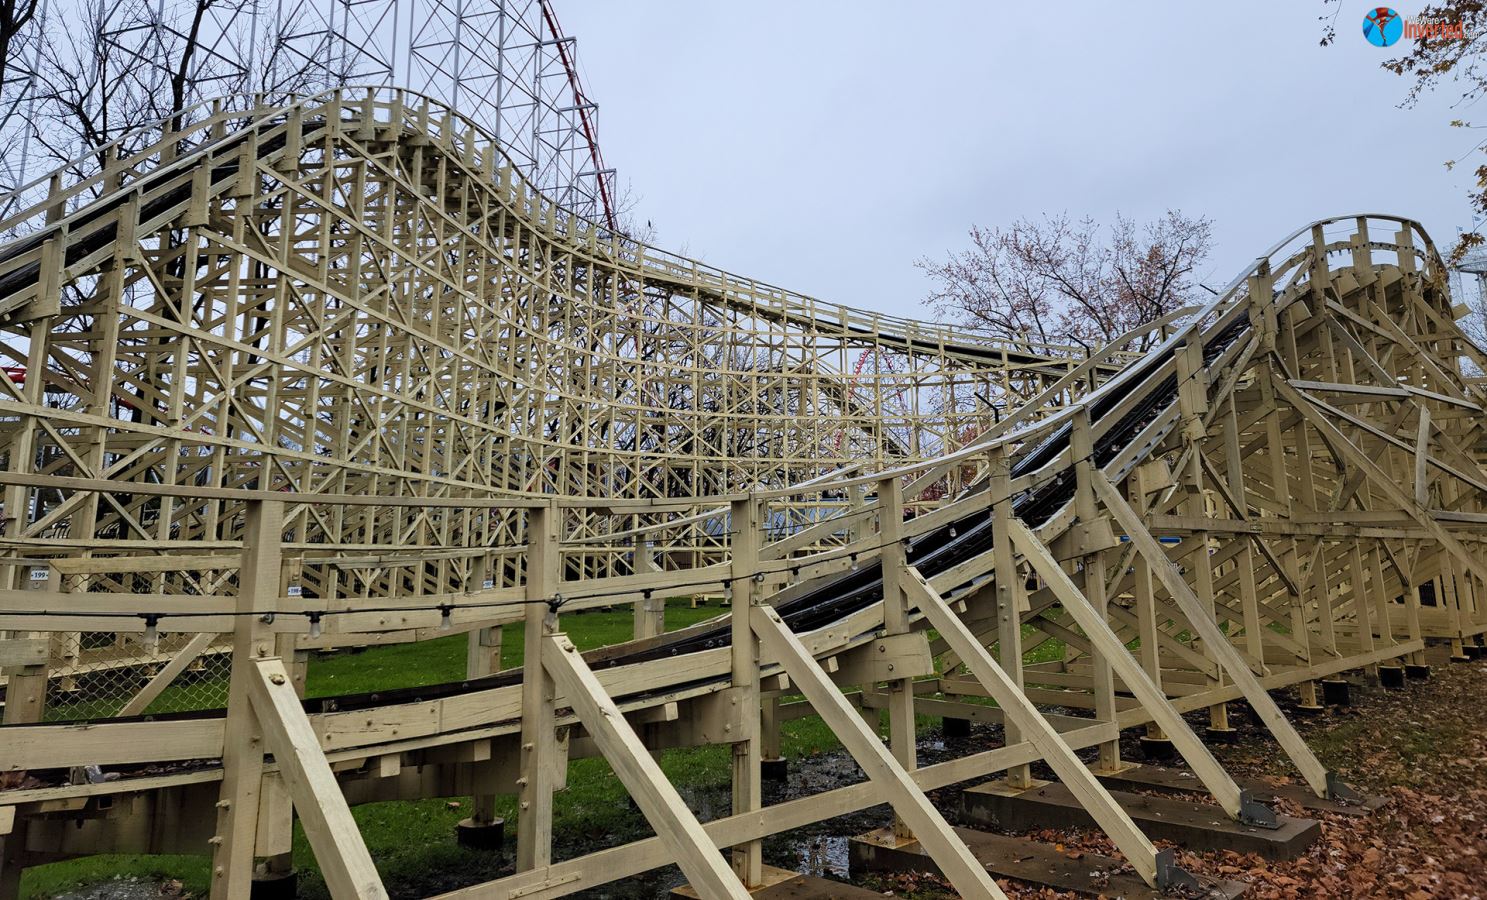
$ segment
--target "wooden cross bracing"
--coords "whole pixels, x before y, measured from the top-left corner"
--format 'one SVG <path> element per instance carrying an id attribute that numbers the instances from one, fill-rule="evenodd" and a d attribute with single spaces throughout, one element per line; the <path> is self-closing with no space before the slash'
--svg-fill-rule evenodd
<path id="1" fill-rule="evenodd" d="M 377 896 L 382 887 L 348 810 L 359 802 L 471 793 L 486 817 L 500 794 L 518 797 L 517 873 L 451 896 L 560 896 L 676 861 L 704 896 L 734 896 L 760 881 L 763 837 L 892 800 L 897 838 L 919 840 L 963 893 L 995 896 L 995 886 L 925 796 L 933 788 L 994 775 L 1026 788 L 1029 763 L 1046 759 L 1150 884 L 1181 879 L 1074 755 L 1094 747 L 1100 771 L 1120 768 L 1119 731 L 1143 726 L 1177 746 L 1227 815 L 1261 825 L 1270 813 L 1244 796 L 1180 714 L 1207 708 L 1211 729 L 1228 729 L 1228 702 L 1245 700 L 1317 794 L 1344 795 L 1267 694 L 1289 686 L 1314 705 L 1320 678 L 1421 663 L 1425 639 L 1448 639 L 1459 657 L 1487 631 L 1482 391 L 1464 367 L 1487 361 L 1456 327 L 1440 260 L 1417 224 L 1376 215 L 1332 220 L 1298 231 L 1204 307 L 1169 315 L 1094 353 L 1001 340 L 824 303 L 669 254 L 577 219 L 525 185 L 491 139 L 454 111 L 404 90 L 350 88 L 246 109 L 207 103 L 99 165 L 28 187 L 0 230 L 0 564 L 0 675 L 7 683 L 0 771 L 151 765 L 162 775 L 0 792 L 0 898 L 34 862 L 125 847 L 214 854 L 214 894 L 240 896 L 257 860 L 283 855 L 292 805 L 336 896 Z M 469 680 L 433 692 L 299 702 L 310 651 L 441 637 L 469 632 Z M 621 776 L 658 836 L 555 863 L 553 803 L 571 757 L 602 754 Z M 870 781 L 766 807 L 758 790 L 762 757 L 778 751 L 781 722 L 821 715 Z M 649 757 L 654 750 L 710 744 L 732 747 L 733 813 L 699 823 Z M 941 715 L 1003 724 L 1005 742 L 950 762 L 918 766 L 914 716 Z M 204 658 L 230 662 L 223 709 L 154 721 L 137 719 Z M 559 630 L 559 615 L 626 604 L 636 609 L 636 642 L 579 655 Z M 69 697 L 112 671 L 150 675 L 84 729 L 54 722 Z M 664 600 L 731 596 L 735 605 L 715 621 L 667 633 Z M 529 666 L 500 672 L 501 627 L 523 621 Z M 1057 639 L 1063 654 L 1032 665 L 1023 654 Z M 887 715 L 887 746 L 870 721 Z"/>

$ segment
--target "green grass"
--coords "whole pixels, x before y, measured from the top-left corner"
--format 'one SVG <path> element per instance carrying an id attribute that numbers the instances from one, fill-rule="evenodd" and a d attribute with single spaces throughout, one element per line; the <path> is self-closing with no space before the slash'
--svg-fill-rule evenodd
<path id="1" fill-rule="evenodd" d="M 466 851 L 457 846 L 452 835 L 457 821 L 469 815 L 469 797 L 363 804 L 351 811 L 391 891 L 423 885 L 431 872 L 458 873 L 469 880 L 497 877 L 500 859 L 489 854 Z M 429 641 L 318 655 L 312 659 L 307 675 L 306 696 L 319 697 L 456 681 L 464 677 L 467 638 L 460 634 Z M 567 789 L 554 796 L 554 842 L 580 845 L 624 835 L 627 840 L 650 832 L 642 816 L 628 805 L 628 793 L 603 759 L 579 759 L 570 764 Z M 188 892 L 206 893 L 210 868 L 206 856 L 112 856 L 91 857 L 27 869 L 21 895 L 38 898 L 119 876 L 179 879 Z M 659 763 L 670 780 L 692 796 L 726 789 L 731 775 L 729 747 L 711 746 L 663 752 Z M 575 644 L 584 650 L 630 640 L 634 613 L 628 606 L 609 610 L 593 610 L 563 616 L 563 627 Z M 793 760 L 840 749 L 835 734 L 817 717 L 787 721 L 781 728 L 782 753 Z M 301 873 L 301 897 L 328 897 L 303 832 L 295 826 L 294 860 Z M 687 601 L 670 601 L 666 613 L 667 630 L 676 630 L 720 614 L 717 606 L 692 608 Z M 520 666 L 523 658 L 523 629 L 518 622 L 503 629 L 502 667 Z M 1027 655 L 1028 663 L 1062 658 L 1063 643 L 1051 640 Z M 516 820 L 515 797 L 498 797 L 497 812 L 513 824 Z M 920 730 L 939 723 L 937 719 L 920 717 Z"/>

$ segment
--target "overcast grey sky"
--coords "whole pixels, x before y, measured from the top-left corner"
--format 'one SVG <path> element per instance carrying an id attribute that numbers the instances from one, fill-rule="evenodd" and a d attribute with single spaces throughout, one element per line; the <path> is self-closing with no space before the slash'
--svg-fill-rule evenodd
<path id="1" fill-rule="evenodd" d="M 1171 207 L 1214 220 L 1216 247 L 1203 279 L 1218 287 L 1274 242 L 1316 218 L 1360 211 L 1397 213 L 1418 218 L 1443 247 L 1472 219 L 1464 192 L 1480 156 L 1449 174 L 1441 163 L 1469 148 L 1474 135 L 1447 125 L 1475 110 L 1452 110 L 1450 88 L 1410 109 L 1398 109 L 1408 83 L 1377 66 L 1403 44 L 1385 50 L 1366 43 L 1360 25 L 1370 4 L 1343 0 L 1334 47 L 1319 48 L 1321 0 L 1250 3 L 1198 3 L 784 2 L 713 3 L 694 0 L 554 0 L 563 28 L 575 36 L 588 94 L 600 104 L 601 146 L 668 249 L 688 252 L 718 266 L 833 301 L 927 318 L 923 299 L 928 283 L 913 261 L 964 246 L 966 228 L 1062 211 L 1107 221 L 1118 211 L 1144 221 Z M 1407 18 L 1424 4 L 1395 4 Z"/>

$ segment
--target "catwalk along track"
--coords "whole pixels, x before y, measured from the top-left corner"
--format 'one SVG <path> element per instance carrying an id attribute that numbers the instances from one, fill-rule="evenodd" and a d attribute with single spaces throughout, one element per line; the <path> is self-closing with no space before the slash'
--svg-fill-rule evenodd
<path id="1" fill-rule="evenodd" d="M 226 98 L 186 111 L 20 190 L 0 226 L 0 451 L 4 724 L 0 729 L 0 897 L 13 896 L 25 866 L 101 852 L 211 853 L 213 896 L 246 896 L 255 870 L 282 870 L 297 814 L 333 895 L 385 895 L 348 807 L 375 800 L 474 795 L 469 830 L 490 827 L 497 795 L 518 797 L 516 872 L 448 897 L 558 897 L 676 862 L 703 897 L 740 897 L 763 879 L 762 838 L 884 802 L 964 897 L 1001 893 L 924 791 L 980 778 L 1025 788 L 1043 759 L 1150 886 L 1174 888 L 1186 879 L 1095 778 L 1120 767 L 1119 732 L 1133 727 L 1175 747 L 1229 818 L 1263 827 L 1276 817 L 1238 788 L 1203 742 L 1228 731 L 1228 703 L 1245 701 L 1318 797 L 1352 793 L 1321 766 L 1267 692 L 1291 685 L 1314 708 L 1319 683 L 1359 669 L 1390 684 L 1422 671 L 1425 640 L 1445 640 L 1463 658 L 1487 629 L 1482 411 L 1481 352 L 1457 329 L 1442 262 L 1421 227 L 1373 213 L 1315 222 L 1276 245 L 1205 306 L 1179 311 L 1091 353 L 873 314 L 801 296 L 663 252 L 573 216 L 527 187 L 488 135 L 450 109 L 404 90 L 349 88 L 311 97 Z M 468 633 L 467 678 L 457 683 L 303 700 L 315 651 L 431 639 Z M 573 758 L 604 756 L 654 828 L 656 836 L 554 862 L 551 804 Z M 778 756 L 782 721 L 820 715 L 869 781 L 769 806 L 761 804 L 761 764 Z M 699 823 L 653 760 L 654 750 L 731 744 L 733 810 Z M 1005 742 L 945 763 L 916 765 L 915 714 L 1000 722 Z M 633 603 L 635 640 L 580 655 L 562 630 L 575 612 Z M 666 632 L 664 600 L 683 596 L 731 602 L 713 621 Z M 502 626 L 522 622 L 526 667 L 500 670 Z M 1025 664 L 1025 650 L 1062 641 L 1056 661 Z M 1200 736 L 1181 715 L 1206 708 L 1211 728 Z M 868 719 L 888 719 L 886 746 Z"/>

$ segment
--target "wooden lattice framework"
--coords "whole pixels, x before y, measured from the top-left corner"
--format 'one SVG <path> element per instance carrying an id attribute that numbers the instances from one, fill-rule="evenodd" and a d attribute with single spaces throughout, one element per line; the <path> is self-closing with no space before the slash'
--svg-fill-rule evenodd
<path id="1" fill-rule="evenodd" d="M 484 134 L 450 110 L 400 90 L 343 90 L 316 97 L 194 109 L 127 160 L 107 151 L 31 189 L 0 250 L 0 453 L 5 461 L 0 661 L 7 679 L 0 771 L 41 773 L 41 785 L 0 791 L 0 897 L 27 864 L 105 850 L 213 852 L 215 896 L 244 896 L 255 858 L 282 863 L 295 810 L 337 896 L 382 895 L 348 803 L 474 793 L 478 826 L 495 794 L 519 794 L 517 873 L 455 896 L 559 896 L 675 861 L 705 896 L 737 896 L 760 879 L 760 838 L 890 799 L 900 833 L 914 835 L 966 897 L 1000 894 L 923 791 L 998 773 L 1018 787 L 1044 758 L 1150 884 L 1182 880 L 1072 752 L 1097 746 L 1100 770 L 1120 767 L 1118 731 L 1139 726 L 1174 743 L 1228 815 L 1262 825 L 1272 814 L 1238 789 L 1179 713 L 1207 707 L 1212 729 L 1228 729 L 1226 702 L 1245 699 L 1318 795 L 1344 796 L 1266 692 L 1293 684 L 1315 706 L 1317 681 L 1350 670 L 1421 666 L 1425 638 L 1448 638 L 1457 657 L 1486 630 L 1481 392 L 1462 372 L 1484 359 L 1456 327 L 1441 262 L 1417 224 L 1374 214 L 1320 222 L 1283 241 L 1204 308 L 1180 312 L 1086 358 L 1059 347 L 1004 343 L 810 300 L 657 251 L 575 218 L 528 190 Z M 320 647 L 430 638 L 453 628 L 470 633 L 469 681 L 413 692 L 299 702 L 306 653 Z M 551 861 L 551 803 L 572 757 L 607 757 L 658 836 L 560 863 Z M 777 754 L 781 720 L 821 715 L 872 782 L 761 809 L 760 760 Z M 161 668 L 113 717 L 76 724 L 46 721 L 48 691 L 63 678 L 59 635 L 109 634 L 107 666 Z M 656 748 L 732 744 L 734 812 L 699 824 L 650 760 Z M 1001 722 L 1005 745 L 921 769 L 913 752 L 915 713 Z M 136 715 L 203 653 L 231 662 L 226 707 L 152 722 Z M 634 602 L 637 642 L 580 656 L 560 631 L 563 614 Z M 658 597 L 731 595 L 732 607 L 716 621 L 665 635 Z M 499 673 L 498 625 L 524 620 L 528 667 Z M 1023 651 L 1049 638 L 1066 643 L 1062 660 L 1024 666 Z M 122 774 L 116 781 L 67 780 L 67 769 L 97 765 Z M 887 711 L 887 747 L 863 718 Z"/>

